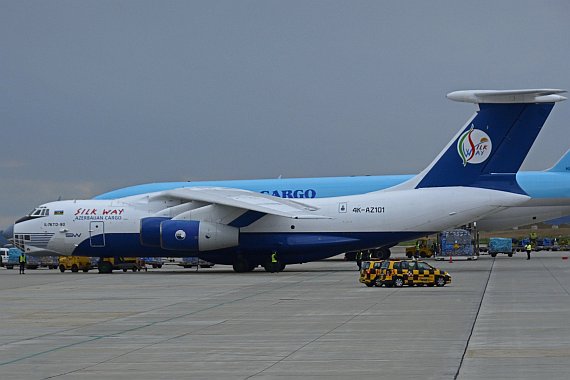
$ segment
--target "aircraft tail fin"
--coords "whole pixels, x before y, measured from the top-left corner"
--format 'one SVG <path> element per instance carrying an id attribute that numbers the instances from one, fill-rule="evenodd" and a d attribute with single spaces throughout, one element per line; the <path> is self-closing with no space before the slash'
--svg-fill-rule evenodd
<path id="1" fill-rule="evenodd" d="M 516 174 L 549 115 L 555 103 L 567 99 L 559 94 L 566 91 L 555 89 L 537 89 L 531 90 L 484 91 L 459 91 L 450 93 L 446 96 L 452 100 L 479 104 L 479 109 L 428 167 L 415 177 L 395 188 L 421 188 L 458 186 L 477 187 L 525 194 L 516 181 Z"/>
<path id="2" fill-rule="evenodd" d="M 559 160 L 553 167 L 547 170 L 549 172 L 561 172 L 570 173 L 570 148 Z"/>

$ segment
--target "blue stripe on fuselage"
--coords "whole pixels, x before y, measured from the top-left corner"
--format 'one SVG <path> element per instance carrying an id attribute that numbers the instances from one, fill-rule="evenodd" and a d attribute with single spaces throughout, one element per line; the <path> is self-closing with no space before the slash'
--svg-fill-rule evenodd
<path id="1" fill-rule="evenodd" d="M 74 256 L 108 257 L 123 256 L 125 252 L 136 252 L 139 257 L 173 257 L 196 256 L 217 264 L 232 264 L 237 253 L 242 253 L 248 257 L 257 260 L 261 263 L 267 259 L 267 255 L 274 249 L 278 252 L 280 260 L 287 264 L 307 262 L 337 255 L 349 251 L 387 245 L 428 235 L 432 233 L 428 231 L 415 232 L 408 231 L 404 232 L 357 232 L 345 233 L 341 232 L 327 233 L 241 233 L 239 246 L 220 250 L 203 252 L 189 251 L 188 252 L 167 250 L 142 245 L 138 233 L 105 233 L 105 247 L 91 247 L 89 239 L 85 240 L 78 245 L 73 252 Z"/>

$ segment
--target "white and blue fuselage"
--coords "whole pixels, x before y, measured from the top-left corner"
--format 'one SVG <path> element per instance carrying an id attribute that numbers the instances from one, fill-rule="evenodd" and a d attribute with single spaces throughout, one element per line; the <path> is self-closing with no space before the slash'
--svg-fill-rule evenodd
<path id="1" fill-rule="evenodd" d="M 248 271 L 261 264 L 269 270 L 277 259 L 280 265 L 307 262 L 354 250 L 390 246 L 399 242 L 476 221 L 526 221 L 540 207 L 568 207 L 567 163 L 559 163 L 538 183 L 527 175 L 516 174 L 556 102 L 563 100 L 560 90 L 533 90 L 456 92 L 448 95 L 451 99 L 477 103 L 480 109 L 461 129 L 429 166 L 417 176 L 358 177 L 276 180 L 231 181 L 219 182 L 151 184 L 128 188 L 105 194 L 91 200 L 59 201 L 42 205 L 14 225 L 14 243 L 28 252 L 47 252 L 65 255 L 98 256 L 198 256 L 214 263 L 233 264 L 236 272 Z"/>

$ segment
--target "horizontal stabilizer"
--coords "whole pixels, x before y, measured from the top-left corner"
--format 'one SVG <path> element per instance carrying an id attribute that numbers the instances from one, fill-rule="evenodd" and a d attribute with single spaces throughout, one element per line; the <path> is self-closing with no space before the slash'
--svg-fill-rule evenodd
<path id="1" fill-rule="evenodd" d="M 273 215 L 296 219 L 331 219 L 329 217 L 313 214 L 318 208 L 295 201 L 240 189 L 212 187 L 194 187 L 192 188 L 183 188 L 159 192 L 152 196 L 152 199 L 157 199 L 172 198 L 184 201 L 195 201 L 221 205 Z"/>
<path id="2" fill-rule="evenodd" d="M 447 94 L 448 99 L 461 102 L 478 103 L 537 103 L 552 103 L 566 100 L 566 97 L 558 95 L 567 91 L 556 89 L 524 89 L 522 90 L 473 90 L 457 91 Z"/>

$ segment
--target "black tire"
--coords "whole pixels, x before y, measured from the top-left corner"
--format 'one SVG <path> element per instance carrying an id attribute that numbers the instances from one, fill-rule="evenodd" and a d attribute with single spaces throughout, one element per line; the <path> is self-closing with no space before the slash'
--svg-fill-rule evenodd
<path id="1" fill-rule="evenodd" d="M 441 287 L 445 286 L 446 282 L 444 277 L 437 277 L 435 280 L 435 285 L 439 287 Z"/>
<path id="2" fill-rule="evenodd" d="M 159 268 L 162 268 L 162 265 L 161 264 L 156 266 Z"/>
<path id="3" fill-rule="evenodd" d="M 240 255 L 235 258 L 233 265 L 233 270 L 237 273 L 243 273 L 250 272 L 252 267 L 252 266 L 249 262 L 243 255 Z"/>
<path id="4" fill-rule="evenodd" d="M 402 287 L 404 283 L 404 281 L 402 277 L 397 277 L 393 279 L 393 286 L 396 287 Z"/>
<path id="5" fill-rule="evenodd" d="M 86 273 L 90 270 L 88 269 L 83 269 L 82 271 L 85 273 Z"/>
<path id="6" fill-rule="evenodd" d="M 129 270 L 126 268 L 121 269 L 124 271 L 122 272 L 126 272 Z"/>
<path id="7" fill-rule="evenodd" d="M 368 287 L 373 287 L 374 285 L 374 283 L 372 282 L 367 282 L 364 284 Z"/>
<path id="8" fill-rule="evenodd" d="M 71 272 L 76 273 L 80 270 L 79 269 L 77 265 L 75 264 L 73 264 L 71 268 Z"/>
<path id="9" fill-rule="evenodd" d="M 66 269 L 64 265 L 60 265 L 59 268 L 60 272 L 63 273 L 64 273 Z"/>
<path id="10" fill-rule="evenodd" d="M 266 262 L 263 266 L 266 272 L 273 273 L 277 272 L 277 269 L 276 264 L 278 263 Z"/>
<path id="11" fill-rule="evenodd" d="M 113 268 L 112 264 L 107 261 L 100 261 L 98 265 L 98 269 L 99 273 L 105 274 L 109 274 L 112 273 Z"/>
<path id="12" fill-rule="evenodd" d="M 379 251 L 379 258 L 383 260 L 387 260 L 390 258 L 391 254 L 391 252 L 389 248 L 380 248 Z"/>
<path id="13" fill-rule="evenodd" d="M 514 254 L 510 253 L 509 252 L 508 257 L 512 257 L 513 255 Z"/>
<path id="14" fill-rule="evenodd" d="M 490 253 L 491 257 L 495 258 L 497 254 L 495 253 L 491 253 L 491 255 Z"/>

